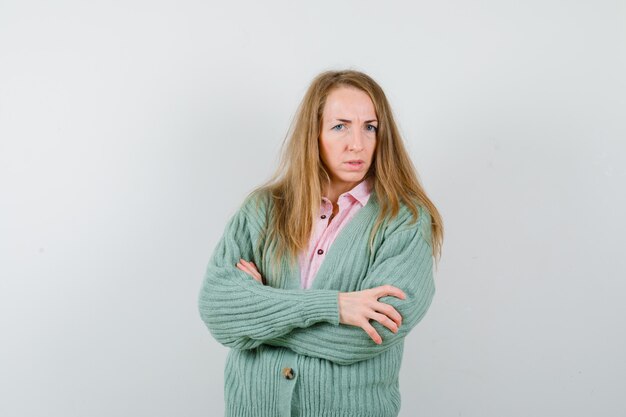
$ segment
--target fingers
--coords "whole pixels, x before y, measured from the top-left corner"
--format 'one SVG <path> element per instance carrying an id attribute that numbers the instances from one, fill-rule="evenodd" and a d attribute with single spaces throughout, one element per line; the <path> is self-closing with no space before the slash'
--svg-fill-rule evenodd
<path id="1" fill-rule="evenodd" d="M 258 280 L 254 273 L 250 270 L 248 266 L 245 265 L 240 262 L 239 261 L 236 265 L 238 269 L 239 269 L 246 273 L 256 280 L 258 281 Z"/>
<path id="2" fill-rule="evenodd" d="M 238 268 L 251 275 L 254 276 L 254 272 L 252 268 L 248 264 L 244 263 L 245 261 L 241 259 L 240 260 L 237 264 L 236 264 Z"/>
<path id="3" fill-rule="evenodd" d="M 360 291 L 346 292 L 340 292 L 338 297 L 339 309 L 339 323 L 356 326 L 362 328 L 371 339 L 377 344 L 382 344 L 383 341 L 380 335 L 370 322 L 370 319 L 375 320 L 395 334 L 399 332 L 399 327 L 402 323 L 402 315 L 391 305 L 383 302 L 379 302 L 378 299 L 384 296 L 394 296 L 402 300 L 407 298 L 406 294 L 400 289 L 391 285 L 384 285 Z"/>
<path id="4" fill-rule="evenodd" d="M 361 327 L 370 337 L 376 344 L 380 344 L 382 343 L 382 339 L 375 329 L 369 322 L 370 321 L 366 321 Z"/>
<path id="5" fill-rule="evenodd" d="M 237 263 L 237 267 L 250 275 L 256 280 L 262 283 L 263 283 L 261 274 L 257 270 L 255 265 L 251 262 L 246 261 L 242 259 L 239 260 L 241 261 Z"/>
<path id="6" fill-rule="evenodd" d="M 385 296 L 394 296 L 405 301 L 407 295 L 400 289 L 391 285 L 384 285 L 372 289 L 375 294 L 375 302 L 369 306 L 374 310 L 369 316 L 369 318 L 374 319 L 394 333 L 397 333 L 402 322 L 402 317 L 400 314 L 392 305 L 378 301 L 378 298 Z M 378 344 L 382 343 L 382 339 L 368 320 L 366 325 L 361 326 L 372 339 Z"/>
<path id="7" fill-rule="evenodd" d="M 384 326 L 394 333 L 398 333 L 398 325 L 386 315 L 378 313 L 373 313 L 375 314 L 372 314 L 371 318 L 377 321 Z"/>
<path id="8" fill-rule="evenodd" d="M 402 317 L 400 314 L 392 305 L 377 301 L 374 307 L 375 310 L 382 313 L 387 317 L 393 321 L 398 328 L 402 323 Z"/>
<path id="9" fill-rule="evenodd" d="M 377 290 L 378 298 L 389 295 L 390 296 L 394 296 L 401 299 L 406 299 L 406 294 L 400 289 L 394 286 L 390 285 L 383 285 L 375 288 L 373 289 Z"/>
<path id="10" fill-rule="evenodd" d="M 258 269 L 254 263 L 254 262 L 251 261 L 249 262 L 254 270 L 255 271 L 257 272 L 260 282 L 265 285 L 265 278 L 263 277 L 262 276 L 258 270 Z"/>

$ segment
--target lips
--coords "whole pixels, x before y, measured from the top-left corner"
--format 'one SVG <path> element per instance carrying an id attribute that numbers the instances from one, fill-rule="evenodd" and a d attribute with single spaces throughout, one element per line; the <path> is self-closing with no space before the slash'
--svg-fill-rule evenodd
<path id="1" fill-rule="evenodd" d="M 352 171 L 361 171 L 364 167 L 364 161 L 362 160 L 355 160 L 351 161 L 348 161 L 344 162 L 346 165 L 346 169 Z"/>

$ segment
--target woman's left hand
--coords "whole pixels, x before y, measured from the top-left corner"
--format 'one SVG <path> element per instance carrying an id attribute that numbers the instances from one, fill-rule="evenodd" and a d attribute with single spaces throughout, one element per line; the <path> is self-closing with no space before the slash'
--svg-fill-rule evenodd
<path id="1" fill-rule="evenodd" d="M 264 279 L 258 271 L 255 264 L 242 259 L 239 260 L 241 261 L 237 263 L 237 267 L 250 275 L 256 280 L 262 284 L 265 285 Z"/>

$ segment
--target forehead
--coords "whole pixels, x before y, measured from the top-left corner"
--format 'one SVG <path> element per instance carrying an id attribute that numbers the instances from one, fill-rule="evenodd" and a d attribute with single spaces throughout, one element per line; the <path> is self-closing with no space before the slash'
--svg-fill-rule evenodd
<path id="1" fill-rule="evenodd" d="M 375 119 L 376 115 L 374 104 L 367 93 L 356 88 L 343 86 L 333 90 L 328 94 L 324 108 L 323 115 L 325 119 L 340 118 L 350 119 L 352 118 Z"/>

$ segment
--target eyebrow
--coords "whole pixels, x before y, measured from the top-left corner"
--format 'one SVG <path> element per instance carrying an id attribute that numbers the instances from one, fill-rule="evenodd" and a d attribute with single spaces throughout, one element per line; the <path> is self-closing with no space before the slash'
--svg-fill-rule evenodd
<path id="1" fill-rule="evenodd" d="M 342 122 L 351 123 L 352 121 L 348 119 L 341 119 L 337 118 L 333 120 L 337 120 Z M 367 120 L 363 122 L 365 123 L 378 122 L 378 120 L 376 119 L 371 119 L 373 120 Z"/>

